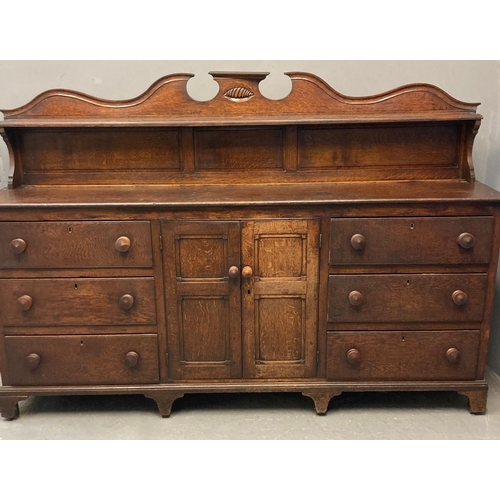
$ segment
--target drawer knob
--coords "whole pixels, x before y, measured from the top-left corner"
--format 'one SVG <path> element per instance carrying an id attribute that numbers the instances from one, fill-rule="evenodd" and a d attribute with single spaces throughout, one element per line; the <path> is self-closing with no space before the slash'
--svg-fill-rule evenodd
<path id="1" fill-rule="evenodd" d="M 450 363 L 456 363 L 460 360 L 461 354 L 459 350 L 455 348 L 451 348 L 447 350 L 446 355 L 447 358 Z"/>
<path id="2" fill-rule="evenodd" d="M 357 250 L 361 250 L 365 248 L 366 244 L 366 238 L 361 234 L 356 234 L 351 237 L 351 238 L 350 242 L 352 247 Z"/>
<path id="3" fill-rule="evenodd" d="M 131 244 L 131 240 L 127 237 L 125 236 L 121 236 L 116 240 L 115 245 L 116 249 L 120 252 L 122 253 L 126 253 L 130 248 Z"/>
<path id="4" fill-rule="evenodd" d="M 31 296 L 27 295 L 22 295 L 24 296 L 19 297 L 17 303 L 21 306 L 22 310 L 28 311 L 31 308 L 33 304 L 33 300 Z"/>
<path id="5" fill-rule="evenodd" d="M 250 279 L 253 275 L 253 269 L 249 266 L 244 266 L 242 270 L 242 275 L 244 279 Z"/>
<path id="6" fill-rule="evenodd" d="M 41 362 L 41 358 L 38 354 L 34 353 L 30 353 L 26 358 L 26 363 L 29 369 L 33 370 L 37 368 Z"/>
<path id="7" fill-rule="evenodd" d="M 473 247 L 475 243 L 475 238 L 472 234 L 468 233 L 461 233 L 457 239 L 458 244 L 464 249 L 468 249 Z"/>
<path id="8" fill-rule="evenodd" d="M 356 306 L 360 306 L 363 304 L 364 300 L 362 293 L 356 290 L 355 291 L 351 291 L 349 294 L 348 299 L 351 305 Z"/>
<path id="9" fill-rule="evenodd" d="M 349 349 L 346 355 L 347 361 L 352 365 L 357 365 L 359 364 L 361 360 L 361 356 L 359 350 L 352 348 L 353 349 Z"/>
<path id="10" fill-rule="evenodd" d="M 228 271 L 228 274 L 230 278 L 234 279 L 238 277 L 239 275 L 239 268 L 236 266 L 231 266 Z"/>
<path id="11" fill-rule="evenodd" d="M 464 305 L 468 302 L 468 297 L 466 293 L 462 290 L 455 290 L 452 294 L 452 299 L 455 304 L 459 306 Z"/>
<path id="12" fill-rule="evenodd" d="M 27 244 L 26 244 L 25 240 L 24 240 L 20 238 L 15 238 L 17 239 L 13 239 L 10 243 L 10 246 L 12 250 L 15 254 L 20 254 L 24 252 L 26 248 Z"/>
<path id="13" fill-rule="evenodd" d="M 139 355 L 137 352 L 131 351 L 125 355 L 125 363 L 127 367 L 132 368 L 136 366 L 137 366 L 139 359 Z"/>
<path id="14" fill-rule="evenodd" d="M 134 304 L 135 300 L 135 299 L 132 295 L 128 294 L 124 294 L 119 300 L 119 305 L 121 309 L 128 310 L 132 308 Z"/>

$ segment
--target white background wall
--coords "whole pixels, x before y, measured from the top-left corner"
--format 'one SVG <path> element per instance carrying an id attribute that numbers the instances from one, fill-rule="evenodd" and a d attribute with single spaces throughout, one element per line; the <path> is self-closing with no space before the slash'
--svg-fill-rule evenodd
<path id="1" fill-rule="evenodd" d="M 464 101 L 481 102 L 479 109 L 484 118 L 475 142 L 473 155 L 477 179 L 500 191 L 500 61 L 0 61 L 0 110 L 21 106 L 43 91 L 53 88 L 66 88 L 109 99 L 125 99 L 134 97 L 141 93 L 157 79 L 169 73 L 184 72 L 194 73 L 197 77 L 191 81 L 187 88 L 194 98 L 207 99 L 214 95 L 214 84 L 207 71 L 266 71 L 272 73 L 262 85 L 262 92 L 270 98 L 281 98 L 289 92 L 290 82 L 282 73 L 289 71 L 303 71 L 316 74 L 341 93 L 354 96 L 369 95 L 383 92 L 407 83 L 424 82 L 439 86 L 454 97 Z M 500 374 L 500 290 L 497 289 L 488 361 L 491 367 Z M 7 179 L 7 148 L 0 141 L 0 154 L 4 165 L 0 172 L 0 187 L 5 187 Z"/>

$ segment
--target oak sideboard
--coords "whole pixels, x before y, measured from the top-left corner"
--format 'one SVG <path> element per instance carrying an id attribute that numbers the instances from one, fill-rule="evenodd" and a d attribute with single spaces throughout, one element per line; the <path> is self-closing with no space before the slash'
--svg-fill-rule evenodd
<path id="1" fill-rule="evenodd" d="M 139 97 L 122 101 L 105 100 L 69 90 L 49 90 L 18 109 L 4 110 L 0 130 L 9 150 L 9 187 L 0 192 L 0 414 L 8 420 L 19 416 L 19 402 L 33 395 L 142 394 L 156 401 L 162 416 L 170 416 L 173 401 L 187 393 L 298 391 L 313 400 L 317 414 L 326 414 L 331 398 L 350 391 L 457 391 L 467 396 L 471 413 L 485 412 L 488 387 L 484 377 L 500 239 L 500 193 L 475 180 L 471 149 L 482 118 L 475 103 L 462 102 L 429 84 L 410 84 L 379 95 L 357 98 L 342 95 L 313 74 L 289 73 L 293 88 L 287 97 L 274 101 L 263 96 L 258 88 L 266 73 L 211 73 L 220 90 L 211 101 L 194 101 L 185 90 L 191 74 L 173 74 L 160 79 Z"/>

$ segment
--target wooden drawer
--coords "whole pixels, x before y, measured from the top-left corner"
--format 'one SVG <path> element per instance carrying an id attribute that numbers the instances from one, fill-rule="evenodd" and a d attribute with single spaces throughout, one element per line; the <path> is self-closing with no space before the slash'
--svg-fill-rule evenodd
<path id="1" fill-rule="evenodd" d="M 10 385 L 130 384 L 159 382 L 157 335 L 136 335 L 42 336 L 5 337 L 5 344 Z"/>
<path id="2" fill-rule="evenodd" d="M 361 380 L 365 381 L 384 380 L 474 380 L 476 376 L 477 361 L 480 338 L 480 331 L 447 331 L 411 332 L 405 331 L 383 332 L 360 332 L 355 333 L 341 332 L 329 332 L 327 344 L 327 378 L 331 380 Z"/>
<path id="3" fill-rule="evenodd" d="M 352 322 L 361 323 L 365 322 L 376 323 L 403 322 L 482 322 L 487 280 L 487 274 L 433 274 L 329 275 L 328 306 L 328 322 L 348 323 Z M 460 293 L 465 292 L 465 296 Z"/>
<path id="4" fill-rule="evenodd" d="M 334 265 L 405 264 L 460 264 L 487 263 L 490 259 L 493 229 L 493 217 L 417 217 L 413 218 L 331 218 L 330 263 Z M 473 235 L 472 239 L 466 235 Z"/>
<path id="5" fill-rule="evenodd" d="M 61 279 L 0 279 L 0 302 L 2 306 L 1 320 L 4 326 L 40 326 L 101 325 L 121 325 L 156 324 L 154 278 L 112 278 L 72 279 L 63 278 Z"/>
<path id="6" fill-rule="evenodd" d="M 152 267 L 151 231 L 149 221 L 101 222 L 69 222 L 0 222 L 0 268 L 92 268 L 115 267 Z M 130 245 L 126 239 L 118 238 L 128 238 Z"/>

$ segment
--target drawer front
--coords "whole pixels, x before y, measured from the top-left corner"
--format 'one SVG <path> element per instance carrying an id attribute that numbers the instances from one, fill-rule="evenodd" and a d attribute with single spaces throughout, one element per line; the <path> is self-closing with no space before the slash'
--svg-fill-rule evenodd
<path id="1" fill-rule="evenodd" d="M 5 344 L 10 385 L 53 385 L 153 383 L 159 381 L 157 335 L 134 335 L 44 336 L 5 337 Z"/>
<path id="2" fill-rule="evenodd" d="M 493 217 L 418 217 L 414 218 L 331 218 L 330 263 L 334 265 L 417 264 L 468 264 L 489 262 L 491 250 L 493 227 Z"/>
<path id="3" fill-rule="evenodd" d="M 22 222 L 18 223 L 0 222 L 0 267 L 5 268 L 92 268 L 115 267 L 152 267 L 151 230 L 149 221 L 111 222 L 69 222 Z"/>
<path id="4" fill-rule="evenodd" d="M 0 302 L 2 306 L 1 320 L 4 326 L 25 326 L 118 325 L 156 324 L 154 278 L 118 278 L 70 279 L 0 279 Z"/>
<path id="5" fill-rule="evenodd" d="M 364 380 L 472 380 L 476 379 L 477 360 L 479 349 L 480 331 L 420 332 L 396 331 L 392 332 L 358 332 L 354 333 L 342 332 L 328 332 L 327 378 L 331 380 Z"/>
<path id="6" fill-rule="evenodd" d="M 357 322 L 384 323 L 399 322 L 482 322 L 487 280 L 487 274 L 413 274 L 391 275 L 330 275 L 328 297 L 328 321 L 342 323 Z"/>

